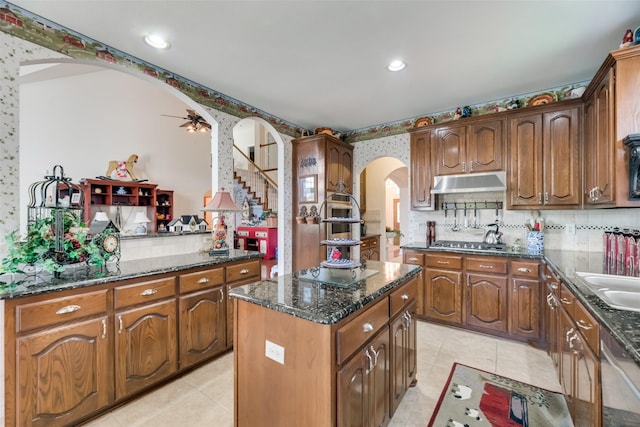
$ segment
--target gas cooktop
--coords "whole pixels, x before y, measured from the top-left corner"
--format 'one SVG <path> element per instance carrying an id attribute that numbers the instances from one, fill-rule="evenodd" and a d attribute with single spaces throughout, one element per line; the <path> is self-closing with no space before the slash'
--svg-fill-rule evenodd
<path id="1" fill-rule="evenodd" d="M 445 240 L 437 240 L 429 246 L 432 248 L 444 248 L 459 249 L 480 251 L 489 252 L 502 252 L 506 251 L 506 244 L 502 243 L 492 244 L 481 242 L 452 241 Z"/>

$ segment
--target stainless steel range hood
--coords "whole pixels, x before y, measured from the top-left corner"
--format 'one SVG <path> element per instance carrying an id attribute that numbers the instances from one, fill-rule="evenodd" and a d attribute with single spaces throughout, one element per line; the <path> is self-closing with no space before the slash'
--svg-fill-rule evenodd
<path id="1" fill-rule="evenodd" d="M 474 173 L 439 176 L 434 177 L 434 185 L 431 191 L 432 194 L 466 193 L 479 192 L 506 191 L 506 172 L 502 171 L 498 172 Z"/>

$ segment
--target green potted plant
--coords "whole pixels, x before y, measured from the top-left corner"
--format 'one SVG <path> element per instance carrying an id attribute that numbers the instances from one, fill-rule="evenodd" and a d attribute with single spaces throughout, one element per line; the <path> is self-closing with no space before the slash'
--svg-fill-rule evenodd
<path id="1" fill-rule="evenodd" d="M 277 227 L 277 222 L 278 224 L 277 217 L 277 211 L 275 210 L 265 210 L 263 214 L 264 218 L 266 221 L 268 227 Z"/>
<path id="2" fill-rule="evenodd" d="M 385 228 L 386 234 L 386 238 L 389 239 L 393 239 L 393 244 L 395 245 L 399 245 L 400 243 L 400 238 L 404 236 L 402 232 L 398 229 L 392 229 L 392 228 L 388 226 Z"/>
<path id="3" fill-rule="evenodd" d="M 103 266 L 106 261 L 101 247 L 91 241 L 87 236 L 87 229 L 77 214 L 71 211 L 63 211 L 63 236 L 60 250 L 56 250 L 55 218 L 51 216 L 37 219 L 29 224 L 26 237 L 22 240 L 17 230 L 9 233 L 6 237 L 8 251 L 7 255 L 0 264 L 0 273 L 28 273 L 29 267 L 51 273 L 58 274 L 64 271 L 64 265 L 85 262 L 92 265 Z"/>

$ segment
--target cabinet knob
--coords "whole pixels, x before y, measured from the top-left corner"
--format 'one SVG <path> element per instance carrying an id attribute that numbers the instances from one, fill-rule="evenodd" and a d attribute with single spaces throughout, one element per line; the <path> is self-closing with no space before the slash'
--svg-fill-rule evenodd
<path id="1" fill-rule="evenodd" d="M 486 269 L 492 269 L 495 267 L 492 265 L 481 265 L 483 264 L 479 265 L 481 268 Z"/>
<path id="2" fill-rule="evenodd" d="M 592 329 L 594 325 L 586 323 L 583 319 L 581 319 L 576 322 L 577 326 L 581 328 L 582 329 L 587 330 L 587 331 Z"/>
<path id="3" fill-rule="evenodd" d="M 374 326 L 372 323 L 368 322 L 363 325 L 363 331 L 364 333 L 368 333 L 374 330 Z"/>
<path id="4" fill-rule="evenodd" d="M 56 314 L 59 315 L 65 314 L 72 313 L 81 309 L 82 308 L 78 305 L 68 305 L 56 311 Z"/>
<path id="5" fill-rule="evenodd" d="M 139 294 L 142 296 L 148 296 L 156 294 L 158 291 L 155 289 L 146 289 Z"/>
<path id="6" fill-rule="evenodd" d="M 519 272 L 527 273 L 529 273 L 532 271 L 528 268 L 524 267 L 521 267 L 517 269 Z"/>
<path id="7" fill-rule="evenodd" d="M 199 284 L 205 284 L 209 282 L 211 280 L 207 279 L 209 278 L 204 277 L 200 278 L 197 282 Z"/>
<path id="8" fill-rule="evenodd" d="M 443 261 L 439 260 L 438 259 L 437 264 L 448 265 L 449 265 L 449 262 L 447 261 Z"/>
<path id="9" fill-rule="evenodd" d="M 249 270 L 247 269 L 242 269 L 241 271 L 240 269 L 240 274 L 248 274 L 249 272 Z"/>
<path id="10" fill-rule="evenodd" d="M 408 261 L 412 262 L 416 262 L 419 260 L 415 257 L 411 257 L 407 259 L 409 260 Z"/>
<path id="11" fill-rule="evenodd" d="M 549 196 L 548 192 L 545 192 L 545 197 L 544 202 L 545 206 L 547 204 L 549 204 Z"/>
<path id="12" fill-rule="evenodd" d="M 541 204 L 542 204 L 542 193 L 538 193 L 538 203 Z"/>
<path id="13" fill-rule="evenodd" d="M 409 295 L 407 294 L 403 294 L 402 296 L 401 294 L 401 299 L 403 300 L 407 300 L 409 299 Z"/>

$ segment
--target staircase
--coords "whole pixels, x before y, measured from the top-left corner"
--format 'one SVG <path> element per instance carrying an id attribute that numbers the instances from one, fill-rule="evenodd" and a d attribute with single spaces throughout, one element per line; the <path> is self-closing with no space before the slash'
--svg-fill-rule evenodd
<path id="1" fill-rule="evenodd" d="M 249 199 L 254 201 L 258 205 L 262 207 L 263 211 L 270 210 L 277 210 L 278 196 L 278 188 L 277 184 L 272 178 L 268 176 L 267 172 L 274 172 L 273 168 L 268 170 L 262 169 L 234 144 L 234 167 L 233 176 L 238 185 L 242 187 L 248 195 Z M 239 168 L 235 166 L 240 163 L 247 165 L 246 168 Z M 235 162 L 236 156 L 240 156 L 241 162 Z"/>

